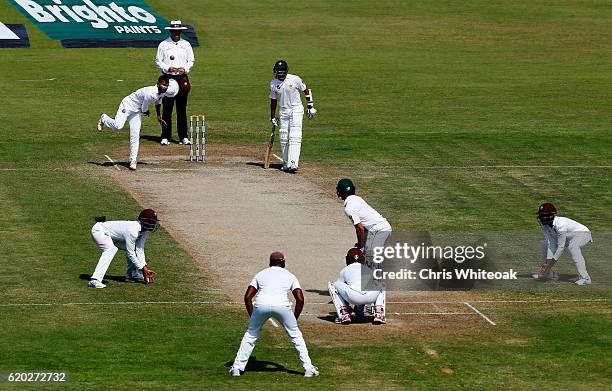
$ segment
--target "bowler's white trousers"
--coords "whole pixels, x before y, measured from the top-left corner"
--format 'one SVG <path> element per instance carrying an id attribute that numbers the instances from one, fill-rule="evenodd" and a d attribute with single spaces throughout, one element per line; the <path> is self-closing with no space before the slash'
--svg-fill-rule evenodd
<path id="1" fill-rule="evenodd" d="M 120 105 L 118 110 L 114 119 L 104 113 L 102 117 L 104 125 L 114 130 L 121 130 L 127 121 L 129 123 L 130 131 L 130 146 L 129 161 L 136 161 L 138 155 L 142 113 L 129 110 L 122 102 Z"/>
<path id="2" fill-rule="evenodd" d="M 288 335 L 295 347 L 304 369 L 309 369 L 312 365 L 305 342 L 290 305 L 259 305 L 255 304 L 253 313 L 252 313 L 247 331 L 244 335 L 232 367 L 244 371 L 250 356 L 254 348 L 261 329 L 263 325 L 269 318 L 273 318 L 282 323 Z"/>

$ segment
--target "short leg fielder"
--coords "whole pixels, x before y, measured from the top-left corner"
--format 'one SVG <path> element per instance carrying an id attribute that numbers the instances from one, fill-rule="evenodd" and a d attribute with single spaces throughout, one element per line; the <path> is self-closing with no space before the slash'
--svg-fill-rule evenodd
<path id="1" fill-rule="evenodd" d="M 298 356 L 305 370 L 307 370 L 313 366 L 302 334 L 298 327 L 297 321 L 292 311 L 290 306 L 272 306 L 268 305 L 258 306 L 256 305 L 250 318 L 248 329 L 244 335 L 237 353 L 233 366 L 241 371 L 244 371 L 250 356 L 254 348 L 261 329 L 263 325 L 269 318 L 273 318 L 282 323 L 289 337 L 297 350 Z"/>

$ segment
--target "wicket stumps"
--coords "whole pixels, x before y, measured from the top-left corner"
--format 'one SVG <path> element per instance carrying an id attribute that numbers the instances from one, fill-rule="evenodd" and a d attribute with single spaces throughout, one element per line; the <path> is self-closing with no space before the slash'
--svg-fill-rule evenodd
<path id="1" fill-rule="evenodd" d="M 206 132 L 205 115 L 190 115 L 190 126 L 189 130 L 190 132 L 189 161 L 194 161 L 194 156 L 196 162 L 205 160 L 206 156 L 205 148 L 206 144 L 205 137 Z M 195 132 L 195 144 L 194 141 L 194 130 Z M 194 154 L 194 147 L 195 149 L 195 157 Z"/>

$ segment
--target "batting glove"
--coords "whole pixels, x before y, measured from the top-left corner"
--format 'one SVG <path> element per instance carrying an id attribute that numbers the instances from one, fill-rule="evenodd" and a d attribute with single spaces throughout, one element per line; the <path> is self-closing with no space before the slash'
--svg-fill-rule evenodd
<path id="1" fill-rule="evenodd" d="M 307 109 L 307 115 L 309 120 L 312 120 L 315 116 L 317 112 L 317 110 L 313 107 Z"/>
<path id="2" fill-rule="evenodd" d="M 270 120 L 270 121 L 272 124 L 273 125 L 276 127 L 278 127 L 279 126 L 277 118 L 273 117 Z"/>

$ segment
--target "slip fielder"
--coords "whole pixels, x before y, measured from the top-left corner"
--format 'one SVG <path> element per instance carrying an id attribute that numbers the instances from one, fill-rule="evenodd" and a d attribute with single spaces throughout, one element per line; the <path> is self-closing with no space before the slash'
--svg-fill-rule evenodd
<path id="1" fill-rule="evenodd" d="M 571 219 L 564 217 L 556 216 L 557 212 L 555 206 L 551 203 L 544 203 L 539 206 L 537 215 L 545 239 L 541 241 L 542 253 L 540 271 L 532 276 L 536 279 L 540 279 L 555 278 L 557 274 L 553 271 L 553 267 L 562 254 L 567 242 L 568 250 L 577 270 L 579 277 L 574 283 L 578 285 L 587 285 L 591 284 L 591 279 L 586 268 L 586 263 L 581 250 L 583 247 L 592 242 L 592 238 L 590 230 L 585 226 Z"/>
<path id="2" fill-rule="evenodd" d="M 127 280 L 137 281 L 141 280 L 147 284 L 152 283 L 155 273 L 147 266 L 144 250 L 145 243 L 150 232 L 154 232 L 159 226 L 159 221 L 156 212 L 151 209 L 143 209 L 139 215 L 137 221 L 105 221 L 105 218 L 96 218 L 96 223 L 91 230 L 92 239 L 102 253 L 87 287 L 96 288 L 106 288 L 102 280 L 119 248 L 126 252 L 126 267 L 125 276 Z"/>

